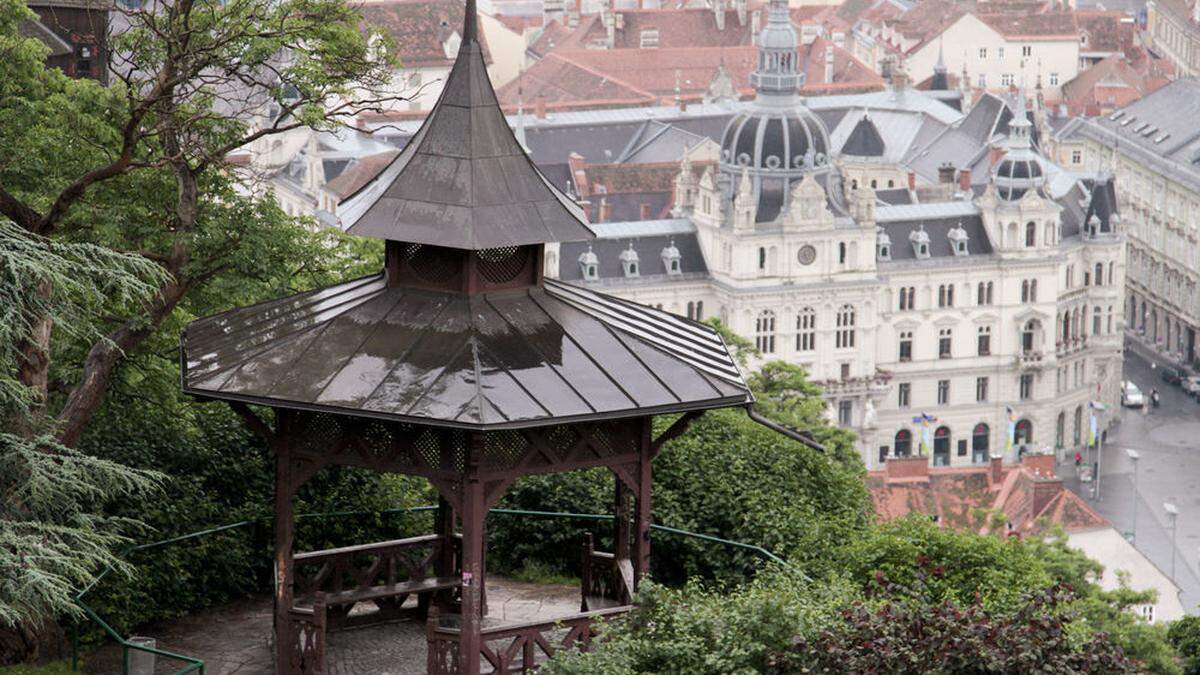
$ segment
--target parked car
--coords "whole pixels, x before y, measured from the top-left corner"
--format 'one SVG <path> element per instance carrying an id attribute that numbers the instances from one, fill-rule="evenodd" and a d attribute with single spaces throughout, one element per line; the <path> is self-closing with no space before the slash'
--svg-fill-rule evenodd
<path id="1" fill-rule="evenodd" d="M 1185 377 L 1181 384 L 1182 389 L 1188 394 L 1193 397 L 1200 396 L 1200 376 L 1196 375 Z"/>
<path id="2" fill-rule="evenodd" d="M 1170 366 L 1164 366 L 1161 370 L 1161 379 L 1166 382 L 1173 385 L 1180 385 L 1184 377 L 1186 376 L 1184 372 L 1178 368 Z"/>
<path id="3" fill-rule="evenodd" d="M 1145 406 L 1145 398 L 1140 389 L 1131 381 L 1122 381 L 1121 398 L 1121 405 L 1125 407 L 1138 408 Z"/>

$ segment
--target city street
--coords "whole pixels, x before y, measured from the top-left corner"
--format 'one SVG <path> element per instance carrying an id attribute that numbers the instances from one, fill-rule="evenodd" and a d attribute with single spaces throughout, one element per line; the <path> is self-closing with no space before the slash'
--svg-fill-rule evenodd
<path id="1" fill-rule="evenodd" d="M 1101 462 L 1098 500 L 1092 497 L 1091 486 L 1074 479 L 1074 472 L 1070 462 L 1062 468 L 1068 486 L 1084 497 L 1121 532 L 1132 532 L 1136 518 L 1136 546 L 1164 571 L 1170 574 L 1172 563 L 1171 533 L 1164 502 L 1170 502 L 1179 508 L 1175 548 L 1175 579 L 1182 589 L 1182 602 L 1189 613 L 1197 612 L 1200 607 L 1200 405 L 1180 389 L 1161 380 L 1158 361 L 1152 369 L 1148 349 L 1130 348 L 1126 350 L 1124 378 L 1137 384 L 1147 396 L 1146 411 L 1123 408 L 1109 413 L 1118 415 L 1119 422 L 1110 431 Z M 1138 451 L 1136 516 L 1134 502 L 1134 467 L 1126 449 Z M 1161 405 L 1156 410 L 1149 405 L 1149 395 L 1152 388 L 1159 389 Z"/>

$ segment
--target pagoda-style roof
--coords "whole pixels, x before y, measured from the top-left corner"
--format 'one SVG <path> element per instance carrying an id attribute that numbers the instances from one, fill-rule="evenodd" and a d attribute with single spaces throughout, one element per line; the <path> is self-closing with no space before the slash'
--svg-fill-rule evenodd
<path id="1" fill-rule="evenodd" d="M 470 429 L 515 428 L 743 405 L 753 400 L 721 338 L 710 327 L 658 310 L 550 279 L 541 287 L 473 295 L 388 286 L 385 275 L 377 275 L 224 313 L 193 322 L 183 337 L 184 391 L 203 397 Z"/>
<path id="2" fill-rule="evenodd" d="M 489 78 L 477 34 L 474 0 L 468 0 L 461 47 L 441 94 L 419 131 L 391 164 L 375 180 L 342 202 L 338 211 L 350 234 L 453 248 L 475 250 L 594 238 L 580 207 L 547 180 L 528 157 L 505 120 Z"/>

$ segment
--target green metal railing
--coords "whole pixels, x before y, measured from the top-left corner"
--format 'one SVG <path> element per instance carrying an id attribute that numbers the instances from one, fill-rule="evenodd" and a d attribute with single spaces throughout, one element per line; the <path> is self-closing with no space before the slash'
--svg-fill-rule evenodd
<path id="1" fill-rule="evenodd" d="M 110 565 L 76 596 L 75 601 L 84 615 L 96 624 L 122 647 L 122 675 L 129 675 L 130 651 L 139 651 L 181 662 L 185 665 L 171 675 L 182 675 L 195 672 L 201 675 L 205 674 L 205 662 L 201 659 L 131 642 L 106 622 L 83 599 L 115 569 Z M 789 563 L 763 547 L 652 523 L 651 530 L 750 551 L 772 562 L 790 567 Z M 121 557 L 128 558 L 135 553 L 176 544 L 246 527 L 251 527 L 270 517 L 240 521 L 160 541 L 134 546 L 124 550 Z M 491 514 L 531 517 L 562 518 L 578 520 L 611 521 L 616 517 L 611 514 L 599 514 L 495 508 L 490 510 Z M 436 511 L 436 504 L 376 511 L 341 511 L 299 514 L 296 520 L 374 515 L 387 515 Z M 78 670 L 79 642 L 79 627 L 77 623 L 72 628 L 72 670 Z"/>

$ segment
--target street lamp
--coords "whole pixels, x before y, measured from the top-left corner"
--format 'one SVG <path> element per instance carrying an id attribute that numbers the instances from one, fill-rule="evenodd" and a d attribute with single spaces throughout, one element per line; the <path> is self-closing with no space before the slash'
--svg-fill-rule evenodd
<path id="1" fill-rule="evenodd" d="M 1171 531 L 1171 553 L 1170 576 L 1174 581 L 1175 575 L 1175 567 L 1176 527 L 1176 520 L 1179 513 L 1178 508 L 1173 504 L 1165 501 L 1163 505 L 1167 515 Z"/>
<path id="2" fill-rule="evenodd" d="M 1136 541 L 1136 522 L 1138 498 L 1138 462 L 1140 455 L 1135 449 L 1126 449 L 1126 453 L 1133 464 L 1133 472 L 1134 476 L 1133 481 L 1132 514 L 1132 527 L 1128 537 L 1131 542 Z"/>

